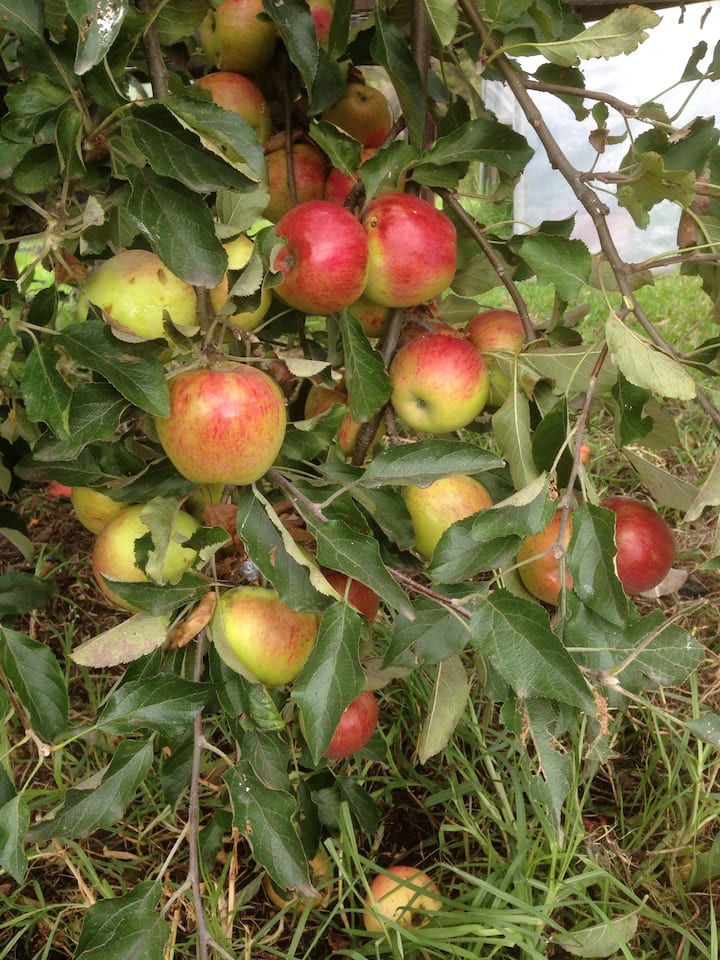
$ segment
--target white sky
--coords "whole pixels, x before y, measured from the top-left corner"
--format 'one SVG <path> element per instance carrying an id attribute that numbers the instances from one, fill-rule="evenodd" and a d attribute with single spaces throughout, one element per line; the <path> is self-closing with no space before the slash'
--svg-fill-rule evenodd
<path id="1" fill-rule="evenodd" d="M 606 91 L 635 106 L 650 100 L 661 100 L 671 116 L 679 108 L 694 86 L 685 82 L 666 94 L 666 88 L 678 82 L 695 45 L 704 39 L 709 51 L 699 65 L 699 70 L 707 69 L 715 46 L 720 40 L 720 0 L 707 2 L 660 11 L 661 22 L 648 32 L 648 37 L 632 54 L 607 60 L 601 59 L 586 60 L 581 63 L 588 89 Z M 582 238 L 593 252 L 599 248 L 593 225 L 560 175 L 549 169 L 542 147 L 527 123 L 519 127 L 536 152 L 523 177 L 516 196 L 517 216 L 535 223 L 543 219 L 561 219 L 576 212 L 575 236 Z M 612 195 L 603 193 L 611 212 L 611 228 L 621 254 L 625 259 L 638 260 L 673 249 L 679 212 L 677 207 L 667 202 L 657 205 L 651 213 L 651 226 L 645 231 L 636 228 L 630 216 L 616 204 Z M 569 108 L 551 95 L 531 92 L 551 131 L 572 163 L 580 170 L 590 170 L 596 155 L 588 140 L 588 135 L 595 125 L 592 118 L 578 124 Z M 720 120 L 720 81 L 703 83 L 675 122 L 678 127 L 698 116 L 715 116 L 717 125 Z M 629 147 L 627 139 L 621 145 L 608 148 L 597 164 L 599 170 L 613 170 Z M 625 125 L 616 112 L 610 108 L 608 125 L 611 135 L 622 133 Z M 638 134 L 649 127 L 637 124 L 633 128 Z"/>

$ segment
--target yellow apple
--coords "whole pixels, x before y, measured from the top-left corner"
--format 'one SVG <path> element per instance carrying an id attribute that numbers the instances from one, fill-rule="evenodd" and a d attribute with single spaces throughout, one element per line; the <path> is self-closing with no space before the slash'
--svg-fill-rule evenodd
<path id="1" fill-rule="evenodd" d="M 71 502 L 78 520 L 89 531 L 96 534 L 100 532 L 106 524 L 126 508 L 129 504 L 113 499 L 99 490 L 86 487 L 72 487 Z"/>
<path id="2" fill-rule="evenodd" d="M 371 884 L 363 917 L 365 929 L 370 932 L 382 932 L 386 925 L 385 921 L 390 920 L 406 929 L 416 928 L 425 925 L 429 920 L 427 913 L 433 912 L 443 907 L 439 889 L 428 874 L 413 866 L 397 865 L 375 876 Z"/>
<path id="3" fill-rule="evenodd" d="M 415 535 L 415 550 L 423 557 L 430 558 L 443 533 L 454 523 L 491 506 L 493 501 L 484 486 L 472 477 L 460 475 L 438 479 L 426 487 L 408 485 L 401 490 L 410 514 Z"/>

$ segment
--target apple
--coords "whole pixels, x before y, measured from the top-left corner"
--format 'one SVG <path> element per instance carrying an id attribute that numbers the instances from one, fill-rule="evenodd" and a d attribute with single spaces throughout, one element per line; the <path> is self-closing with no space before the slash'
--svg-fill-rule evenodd
<path id="1" fill-rule="evenodd" d="M 309 389 L 304 406 L 304 418 L 309 419 L 318 416 L 330 409 L 336 403 L 347 405 L 349 401 L 344 387 L 339 384 L 331 387 L 323 383 L 314 383 Z"/>
<path id="2" fill-rule="evenodd" d="M 73 488 L 70 486 L 51 479 L 47 485 L 47 494 L 51 499 L 71 498 Z"/>
<path id="3" fill-rule="evenodd" d="M 391 401 L 396 412 L 407 427 L 418 432 L 441 433 L 457 430 L 471 423 L 484 408 L 489 392 L 488 372 L 481 354 L 467 339 L 438 333 L 429 333 L 412 340 L 399 349 L 392 360 L 389 371 L 392 385 Z"/>
<path id="4" fill-rule="evenodd" d="M 550 524 L 537 534 L 531 535 L 525 538 L 517 554 L 518 570 L 519 576 L 528 592 L 538 599 L 550 605 L 557 605 L 558 599 L 563 581 L 562 571 L 565 570 L 564 585 L 566 589 L 572 589 L 572 576 L 567 572 L 564 553 L 570 541 L 572 530 L 571 514 L 568 515 L 561 544 L 560 534 L 562 511 L 557 510 Z"/>
<path id="5" fill-rule="evenodd" d="M 485 310 L 471 319 L 466 325 L 465 333 L 483 355 L 489 370 L 490 384 L 489 404 L 495 407 L 501 406 L 511 390 L 511 383 L 506 373 L 497 366 L 494 354 L 503 351 L 517 355 L 522 349 L 526 341 L 525 331 L 520 315 L 515 311 L 497 308 Z"/>
<path id="6" fill-rule="evenodd" d="M 288 211 L 275 225 L 276 235 L 287 242 L 276 252 L 272 265 L 273 271 L 282 273 L 282 281 L 273 289 L 287 304 L 306 313 L 322 315 L 342 310 L 357 300 L 364 288 L 367 275 L 368 249 L 365 233 L 359 221 L 344 208 L 323 200 L 302 203 Z"/>
<path id="7" fill-rule="evenodd" d="M 86 487 L 72 487 L 71 502 L 78 520 L 89 531 L 96 534 L 100 532 L 107 523 L 126 508 L 128 504 L 113 499 L 102 491 Z"/>
<path id="8" fill-rule="evenodd" d="M 129 582 L 143 582 L 148 580 L 147 574 L 135 564 L 135 542 L 148 533 L 149 528 L 142 518 L 143 504 L 133 504 L 128 506 L 106 524 L 96 536 L 92 554 L 92 568 L 94 576 L 101 590 L 116 605 L 126 610 L 136 610 L 134 606 L 119 597 L 102 577 Z M 198 521 L 184 510 L 178 510 L 173 521 L 171 539 L 162 570 L 162 582 L 175 583 L 196 558 L 196 551 L 184 546 L 183 542 L 190 538 L 199 526 Z"/>
<path id="9" fill-rule="evenodd" d="M 667 523 L 651 505 L 627 496 L 611 496 L 602 500 L 600 505 L 615 512 L 616 567 L 618 577 L 627 594 L 641 593 L 652 589 L 664 580 L 675 560 L 676 550 L 672 531 Z"/>
<path id="10" fill-rule="evenodd" d="M 257 73 L 268 65 L 274 53 L 278 37 L 276 26 L 266 18 L 262 0 L 222 0 L 219 4 L 212 5 L 199 26 L 199 39 L 204 53 L 210 63 L 218 69 L 247 74 Z"/>
<path id="11" fill-rule="evenodd" d="M 275 885 L 267 872 L 263 879 L 263 887 L 267 896 L 271 903 L 280 909 L 291 907 L 298 912 L 304 909 L 308 903 L 315 909 L 324 906 L 329 898 L 333 875 L 333 870 L 331 862 L 324 849 L 320 848 L 313 858 L 308 861 L 313 886 L 318 890 L 318 896 L 314 898 L 309 898 L 282 890 Z"/>
<path id="12" fill-rule="evenodd" d="M 335 7 L 335 0 L 309 0 L 309 4 L 310 12 L 314 22 L 318 42 L 320 46 L 326 47 L 328 40 Z"/>
<path id="13" fill-rule="evenodd" d="M 382 336 L 387 329 L 391 314 L 391 307 L 375 303 L 366 297 L 362 295 L 347 308 L 363 329 L 367 337 L 374 338 Z"/>
<path id="14" fill-rule="evenodd" d="M 353 174 L 346 173 L 334 166 L 329 171 L 325 185 L 324 194 L 325 199 L 342 205 L 358 182 L 358 171 Z M 377 148 L 363 148 L 361 155 L 360 167 L 366 161 L 377 154 Z"/>
<path id="15" fill-rule="evenodd" d="M 309 143 L 299 142 L 292 145 L 293 171 L 296 190 L 296 199 L 298 204 L 323 199 L 327 175 L 327 159 L 318 147 Z M 269 201 L 264 211 L 264 216 L 275 223 L 295 205 L 290 191 L 286 151 L 284 147 L 270 151 L 266 155 Z"/>
<path id="16" fill-rule="evenodd" d="M 222 592 L 208 627 L 208 633 L 220 656 L 229 667 L 252 682 L 259 682 L 271 687 L 283 686 L 296 678 L 304 666 L 315 644 L 320 618 L 315 614 L 296 611 L 282 603 L 277 593 L 272 589 L 254 586 L 238 586 Z"/>
<path id="17" fill-rule="evenodd" d="M 460 338 L 464 338 L 464 334 L 441 318 L 429 312 L 414 311 L 407 314 L 404 321 L 398 342 L 398 347 L 404 346 L 407 342 L 429 333 L 436 333 Z"/>
<path id="18" fill-rule="evenodd" d="M 377 594 L 370 588 L 361 582 L 350 578 L 343 572 L 323 567 L 321 572 L 334 589 L 353 607 L 371 623 L 375 620 L 379 611 L 380 600 Z"/>
<path id="19" fill-rule="evenodd" d="M 382 932 L 385 928 L 385 921 L 389 920 L 406 929 L 416 928 L 425 925 L 429 919 L 426 914 L 440 909 L 442 905 L 439 888 L 426 873 L 413 866 L 398 865 L 390 868 L 385 872 L 376 875 L 370 885 L 363 917 L 365 929 L 369 932 Z"/>
<path id="20" fill-rule="evenodd" d="M 221 483 L 216 483 L 212 484 L 203 484 L 199 486 L 183 500 L 183 508 L 200 522 L 204 522 L 205 511 L 207 507 L 214 506 L 220 503 L 225 489 L 225 485 Z"/>
<path id="21" fill-rule="evenodd" d="M 424 199 L 402 192 L 391 192 L 378 195 L 365 206 L 362 222 L 368 238 L 369 260 L 367 284 L 363 293 L 372 300 L 391 307 L 409 307 L 431 300 L 447 289 L 455 275 L 457 259 L 457 238 L 454 224 L 443 212 Z"/>
<path id="22" fill-rule="evenodd" d="M 154 422 L 159 440 L 168 457 L 180 474 L 197 484 L 249 484 L 263 476 L 274 462 L 283 442 L 287 421 L 285 398 L 277 384 L 266 374 L 251 364 L 230 362 L 212 367 L 189 368 L 169 378 L 170 412 L 166 418 L 156 417 Z"/>
<path id="23" fill-rule="evenodd" d="M 255 131 L 260 143 L 264 143 L 270 135 L 272 123 L 269 107 L 261 90 L 250 78 L 240 73 L 224 70 L 208 74 L 198 79 L 196 85 L 209 91 L 216 105 L 240 115 Z"/>
<path id="24" fill-rule="evenodd" d="M 260 301 L 255 309 L 237 312 L 227 316 L 221 315 L 222 321 L 229 326 L 238 329 L 249 331 L 255 330 L 265 318 L 270 308 L 272 301 L 272 292 L 267 289 L 262 289 L 260 293 Z M 245 235 L 241 235 L 223 245 L 228 257 L 228 269 L 234 271 L 242 270 L 249 263 L 254 247 L 253 241 Z M 227 302 L 230 291 L 227 273 L 221 282 L 210 291 L 210 297 L 213 308 L 217 313 Z"/>
<path id="25" fill-rule="evenodd" d="M 168 314 L 173 324 L 184 333 L 191 335 L 198 331 L 197 300 L 194 288 L 171 273 L 157 255 L 144 249 L 129 249 L 120 251 L 96 267 L 90 275 L 84 289 L 87 299 L 98 307 L 119 338 L 128 341 L 140 341 L 164 337 L 164 313 Z"/>
<path id="26" fill-rule="evenodd" d="M 351 457 L 354 451 L 360 430 L 363 425 L 352 417 L 352 415 L 349 410 L 345 415 L 338 430 L 337 440 L 339 448 L 345 457 Z M 372 449 L 380 443 L 385 434 L 385 425 L 384 420 L 381 416 L 377 429 L 368 449 Z"/>
<path id="27" fill-rule="evenodd" d="M 376 728 L 379 714 L 377 701 L 375 695 L 369 690 L 364 690 L 344 710 L 324 755 L 327 759 L 345 759 L 365 746 L 372 736 Z"/>
<path id="28" fill-rule="evenodd" d="M 470 476 L 458 475 L 438 479 L 425 487 L 410 485 L 404 487 L 401 491 L 411 517 L 415 538 L 415 548 L 418 554 L 426 558 L 430 558 L 443 533 L 454 523 L 491 506 L 492 499 L 483 485 Z"/>
<path id="29" fill-rule="evenodd" d="M 367 147 L 374 148 L 381 147 L 392 129 L 392 114 L 389 102 L 382 91 L 358 81 L 349 81 L 346 86 L 345 94 L 321 114 L 322 119 L 334 124 Z"/>

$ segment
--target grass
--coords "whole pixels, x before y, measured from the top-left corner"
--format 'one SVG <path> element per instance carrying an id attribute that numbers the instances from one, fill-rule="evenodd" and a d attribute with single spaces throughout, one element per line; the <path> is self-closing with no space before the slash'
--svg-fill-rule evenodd
<path id="1" fill-rule="evenodd" d="M 720 585 L 708 562 L 714 533 L 701 523 L 682 533 L 681 555 L 703 592 L 703 607 L 690 598 L 662 598 L 658 603 L 706 644 L 707 661 L 682 689 L 664 690 L 611 711 L 605 756 L 596 756 L 594 731 L 588 724 L 568 729 L 561 744 L 571 777 L 568 803 L 559 824 L 545 802 L 542 770 L 520 760 L 517 738 L 507 728 L 477 674 L 468 707 L 446 750 L 422 765 L 416 754 L 419 721 L 431 707 L 432 679 L 422 671 L 382 690 L 383 760 L 360 756 L 349 763 L 377 802 L 382 817 L 372 835 L 355 832 L 346 807 L 325 846 L 336 876 L 325 907 L 277 910 L 268 903 L 246 841 L 233 832 L 221 782 L 222 760 L 207 751 L 202 768 L 203 885 L 211 936 L 229 957 L 257 960 L 327 960 L 330 956 L 359 960 L 467 960 L 480 957 L 501 960 L 567 960 L 573 956 L 602 956 L 632 960 L 719 960 L 717 922 L 720 855 L 713 846 L 720 809 L 720 752 L 692 736 L 686 723 L 709 709 L 720 713 L 717 629 Z M 0 871 L 0 960 L 56 960 L 73 956 L 89 906 L 105 897 L 126 895 L 144 879 L 161 885 L 160 903 L 171 932 L 165 960 L 194 958 L 197 946 L 192 899 L 183 886 L 188 866 L 183 842 L 184 799 L 169 805 L 163 787 L 164 768 L 160 764 L 144 782 L 123 823 L 93 836 L 36 849 L 22 888 Z M 51 645 L 64 665 L 72 648 L 110 623 L 112 616 L 89 585 L 89 537 L 80 530 L 68 507 L 34 490 L 21 493 L 20 506 L 33 520 L 31 534 L 38 548 L 37 571 L 52 572 L 60 587 L 57 598 L 22 625 L 31 635 Z M 0 691 L 0 763 L 35 809 L 50 810 L 69 785 L 78 783 L 105 764 L 117 741 L 82 737 L 43 760 Z M 362 927 L 363 900 L 373 873 L 398 861 L 412 862 L 430 873 L 442 892 L 442 905 L 427 924 L 404 931 L 392 923 L 382 935 L 367 936 Z M 642 291 L 644 308 L 677 344 L 696 343 L 714 333 L 696 283 L 688 278 L 665 277 Z M 693 482 L 708 473 L 718 454 L 717 439 L 678 409 L 677 469 Z M 610 423 L 600 414 L 592 422 L 593 459 L 589 468 L 597 482 L 612 489 L 638 482 L 616 452 Z M 119 674 L 67 666 L 74 725 L 89 722 Z M 528 283 L 522 287 L 535 317 L 546 316 L 552 306 L 547 291 Z M 591 304 L 582 325 L 601 323 L 605 307 L 600 298 Z M 225 736 L 209 717 L 207 737 Z"/>

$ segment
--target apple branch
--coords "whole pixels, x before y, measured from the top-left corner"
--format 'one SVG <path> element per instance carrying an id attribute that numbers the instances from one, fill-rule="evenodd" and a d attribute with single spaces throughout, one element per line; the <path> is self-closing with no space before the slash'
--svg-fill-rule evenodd
<path id="1" fill-rule="evenodd" d="M 143 36 L 143 45 L 148 66 L 153 94 L 156 99 L 164 99 L 168 97 L 169 93 L 168 74 L 155 23 L 155 17 L 153 16 Z M 157 13 L 154 0 L 139 0 L 138 6 L 143 13 Z"/>

